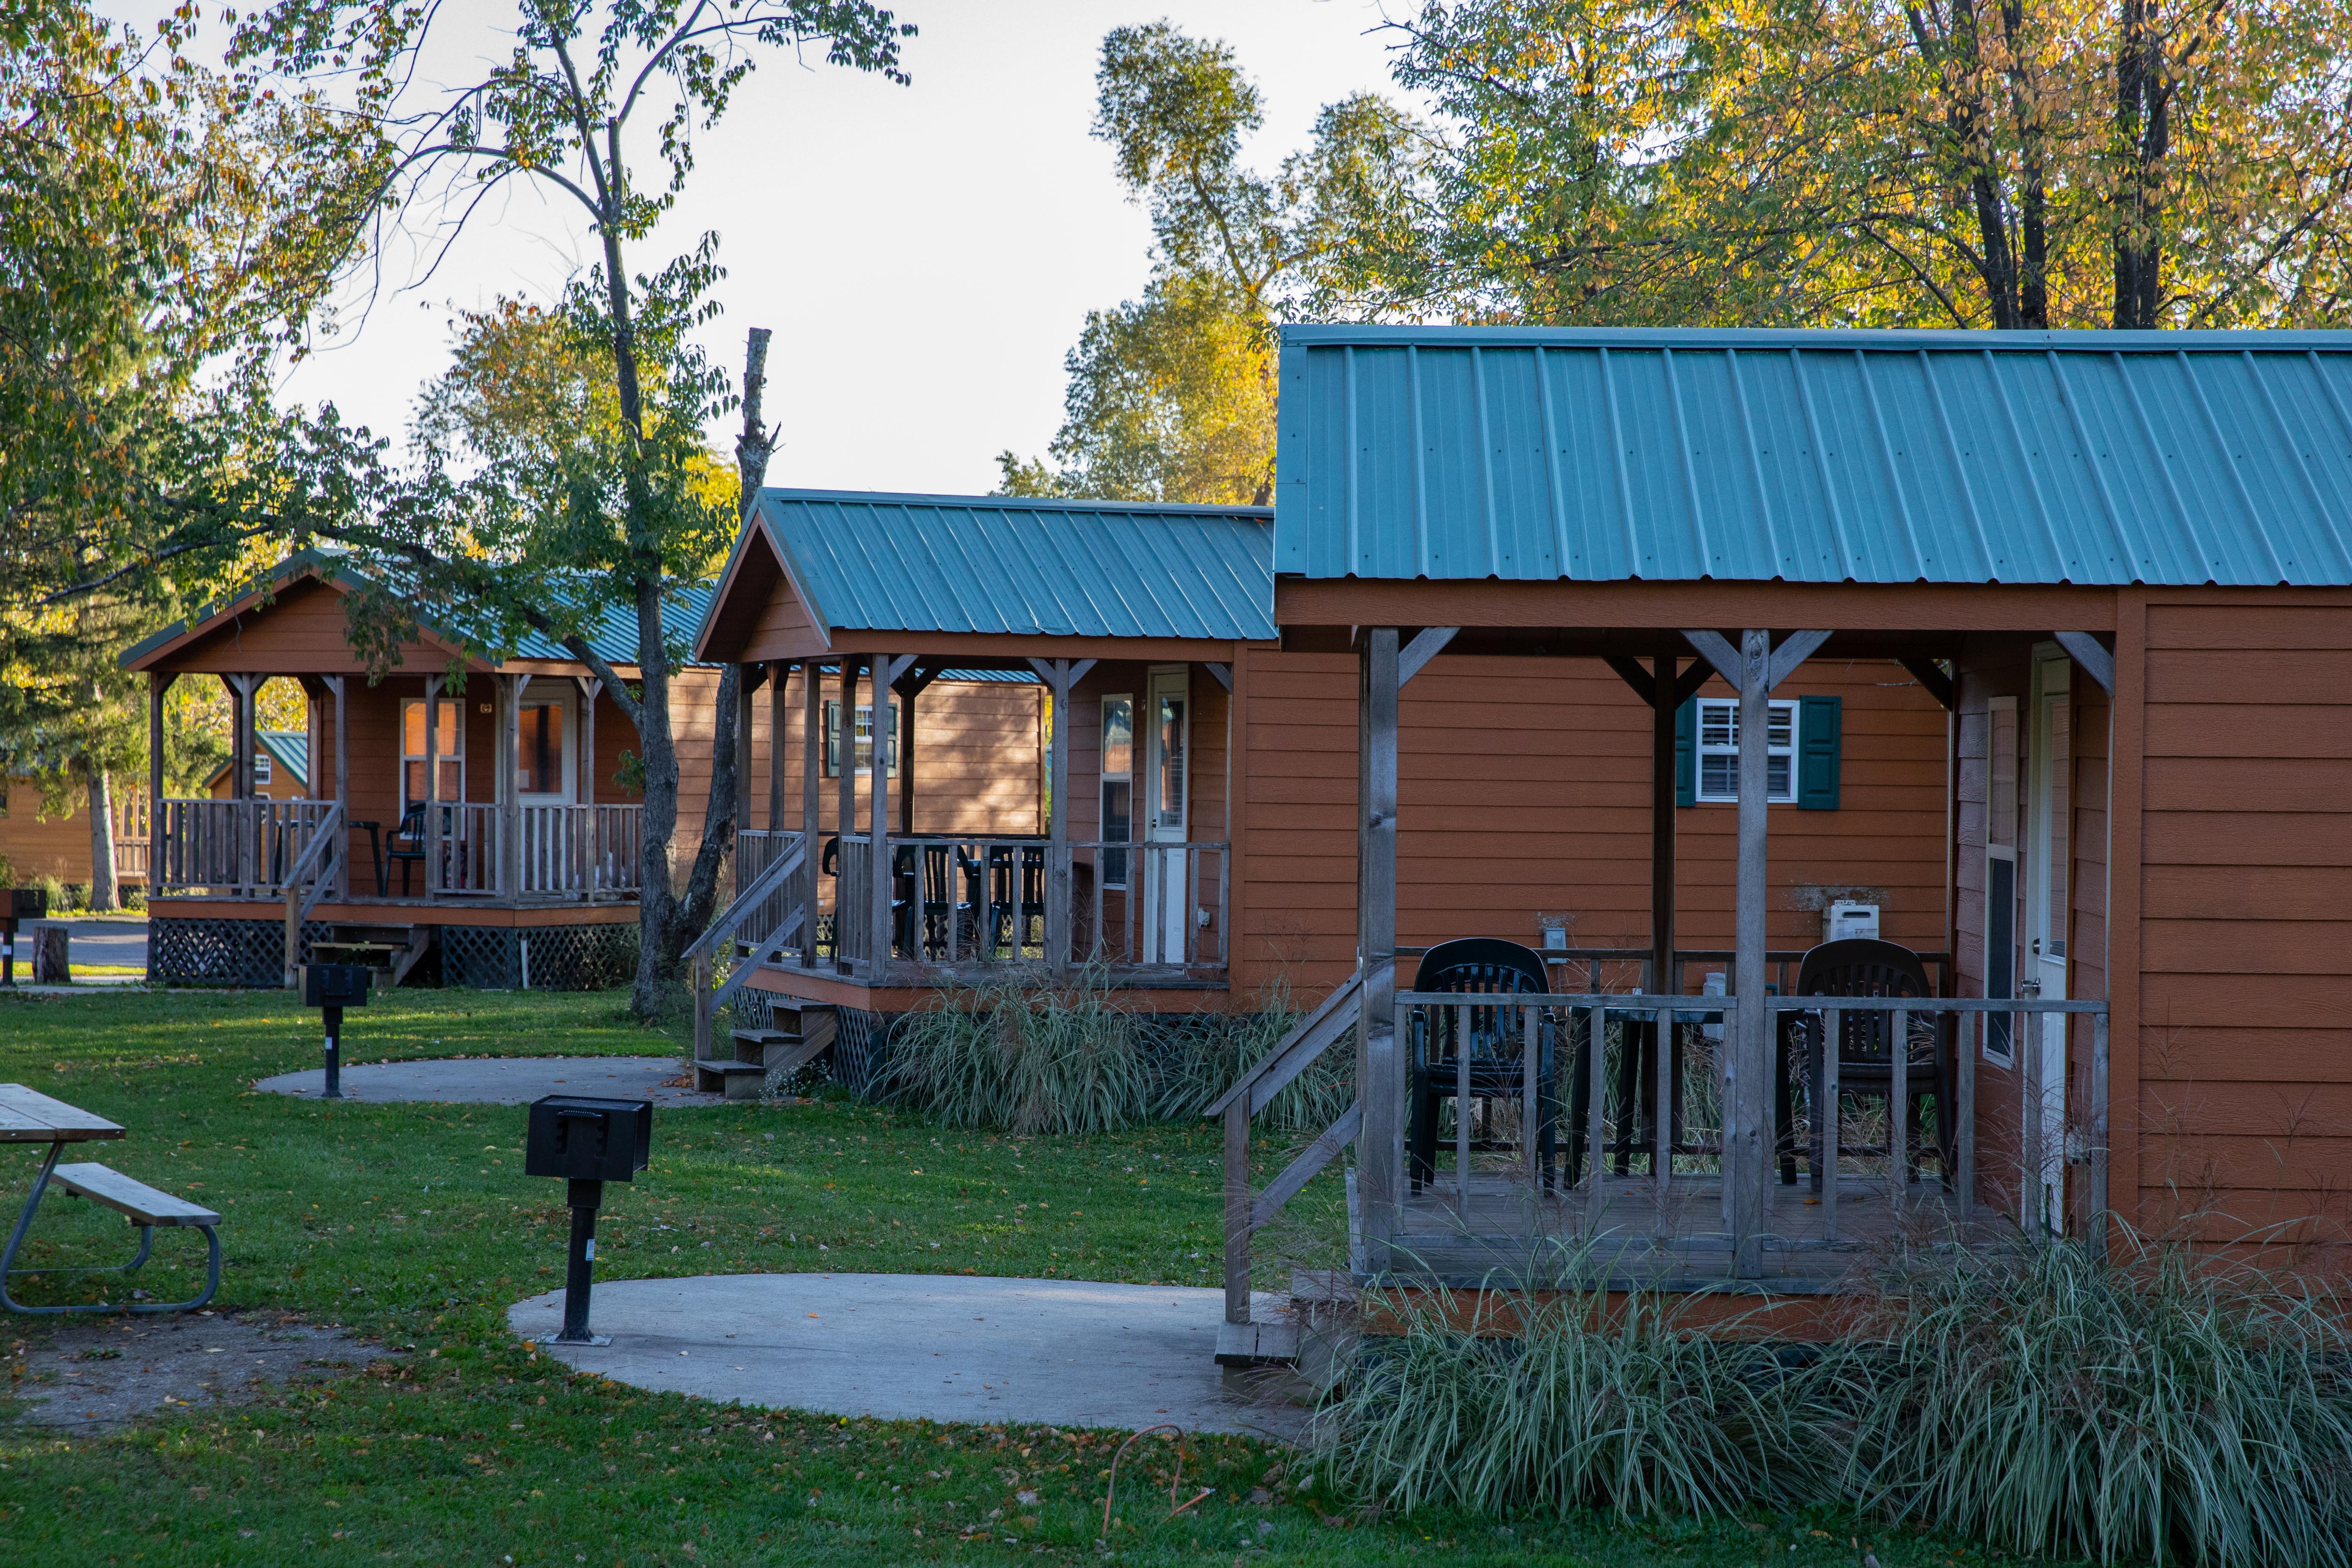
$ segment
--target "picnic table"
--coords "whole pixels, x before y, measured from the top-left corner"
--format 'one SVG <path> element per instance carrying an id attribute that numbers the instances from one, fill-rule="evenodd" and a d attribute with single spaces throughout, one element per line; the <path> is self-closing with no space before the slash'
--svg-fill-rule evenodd
<path id="1" fill-rule="evenodd" d="M 0 1144 L 47 1144 L 47 1153 L 0 1257 L 0 1307 L 20 1313 L 41 1314 L 118 1310 L 150 1312 L 186 1310 L 204 1305 L 216 1291 L 221 1266 L 217 1213 L 148 1186 L 99 1163 L 58 1163 L 67 1144 L 123 1138 L 126 1130 L 102 1118 L 22 1085 L 0 1083 Z M 7 1292 L 8 1280 L 18 1275 L 74 1272 L 131 1272 L 143 1265 L 150 1256 L 154 1228 L 182 1226 L 201 1230 L 208 1245 L 207 1279 L 201 1294 L 184 1302 L 139 1303 L 119 1308 L 107 1303 L 29 1307 L 15 1300 Z M 129 1264 L 86 1268 L 17 1268 L 14 1262 L 42 1202 L 52 1184 L 68 1194 L 101 1203 L 121 1212 L 142 1231 L 136 1253 Z"/>

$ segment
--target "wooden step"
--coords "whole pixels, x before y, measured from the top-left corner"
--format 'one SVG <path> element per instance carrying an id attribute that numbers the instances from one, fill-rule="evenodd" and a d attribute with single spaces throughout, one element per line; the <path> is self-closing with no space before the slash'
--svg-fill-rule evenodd
<path id="1" fill-rule="evenodd" d="M 765 1066 L 770 1065 L 782 1053 L 800 1044 L 803 1037 L 797 1033 L 775 1029 L 740 1029 L 732 1032 L 736 1059 L 740 1062 Z"/>
<path id="2" fill-rule="evenodd" d="M 1300 1350 L 1300 1330 L 1297 1324 L 1286 1321 L 1255 1321 L 1248 1323 L 1220 1323 L 1214 1361 L 1219 1366 L 1241 1368 L 1297 1365 Z"/>
<path id="3" fill-rule="evenodd" d="M 730 1100 L 757 1100 L 764 1086 L 768 1069 L 761 1065 L 730 1061 L 698 1061 L 694 1066 L 697 1090 L 701 1092 L 720 1094 Z"/>

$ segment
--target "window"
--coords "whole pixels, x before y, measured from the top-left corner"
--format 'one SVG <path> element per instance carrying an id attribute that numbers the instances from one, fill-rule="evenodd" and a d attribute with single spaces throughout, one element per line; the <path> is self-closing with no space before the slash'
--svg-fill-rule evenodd
<path id="1" fill-rule="evenodd" d="M 270 785 L 272 780 L 273 759 L 268 752 L 257 749 L 254 755 L 253 782 L 256 786 Z"/>
<path id="2" fill-rule="evenodd" d="M 560 700 L 536 702 L 526 701 L 520 711 L 517 787 L 520 794 L 554 795 L 565 793 L 564 716 L 566 707 Z"/>
<path id="3" fill-rule="evenodd" d="M 1130 695 L 1104 697 L 1101 705 L 1101 805 L 1099 837 L 1105 843 L 1129 841 L 1133 836 L 1132 797 L 1133 779 L 1133 702 Z M 1125 850 L 1102 851 L 1103 885 L 1108 888 L 1125 888 L 1129 875 Z"/>
<path id="4" fill-rule="evenodd" d="M 1735 803 L 1738 799 L 1738 703 L 1737 700 L 1702 700 L 1697 702 L 1697 801 L 1705 803 Z M 1795 800 L 1795 763 L 1798 738 L 1798 701 L 1791 700 L 1772 700 L 1769 704 L 1768 740 L 1768 802 L 1787 804 Z"/>
<path id="5" fill-rule="evenodd" d="M 858 774 L 871 773 L 873 742 L 872 707 L 865 703 L 856 707 L 854 737 L 854 768 Z M 840 702 L 832 700 L 825 704 L 825 746 L 824 773 L 830 778 L 838 776 L 840 769 Z M 887 778 L 898 775 L 897 705 L 893 702 L 885 705 L 887 734 L 885 754 Z"/>
<path id="6" fill-rule="evenodd" d="M 444 699 L 437 703 L 434 741 L 439 774 L 434 794 L 440 801 L 458 801 L 464 798 L 464 742 L 463 704 Z M 425 707 L 422 700 L 407 700 L 402 703 L 403 729 L 402 809 L 425 800 Z"/>

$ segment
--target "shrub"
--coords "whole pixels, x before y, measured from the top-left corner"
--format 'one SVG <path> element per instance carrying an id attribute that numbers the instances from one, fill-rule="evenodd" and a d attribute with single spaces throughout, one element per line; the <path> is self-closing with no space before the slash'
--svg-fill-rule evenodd
<path id="1" fill-rule="evenodd" d="M 2144 1251 L 2127 1267 L 2101 1263 L 2077 1246 L 2063 1244 L 1980 1252 L 1948 1249 L 1901 1261 L 1886 1275 L 1855 1333 L 1812 1375 L 1842 1419 L 1817 1436 L 1843 1498 L 1865 1510 L 1979 1536 L 2023 1553 L 2283 1567 L 2346 1564 L 2352 1531 L 2352 1345 L 2337 1302 L 2295 1292 L 2247 1271 L 2199 1260 L 2179 1247 Z"/>
<path id="2" fill-rule="evenodd" d="M 1087 1133 L 1129 1127 L 1150 1116 L 1156 1100 L 1154 1078 L 1143 1057 L 1133 1016 L 1113 999 L 1104 975 L 1088 970 L 1066 985 L 1053 985 L 1037 974 L 1013 973 L 974 992 L 941 992 L 898 1025 L 882 1089 L 884 1096 L 920 1106 L 949 1126 L 1000 1126 L 1019 1133 Z"/>
<path id="3" fill-rule="evenodd" d="M 1321 1460 L 1342 1488 L 1393 1506 L 1454 1505 L 1492 1514 L 1602 1508 L 1626 1519 L 1668 1513 L 1706 1518 L 1737 1512 L 1764 1501 L 1794 1501 L 1800 1482 L 1790 1436 L 1810 1424 L 1799 1405 L 1806 1384 L 1789 1375 L 1778 1352 L 1755 1340 L 1690 1331 L 1676 1299 L 1639 1291 L 1611 1299 L 1570 1279 L 1549 1298 L 1491 1292 L 1471 1308 L 1447 1291 L 1419 1299 L 1374 1298 L 1368 1307 L 1401 1319 L 1402 1336 L 1362 1358 L 1341 1396 L 1318 1422 Z"/>

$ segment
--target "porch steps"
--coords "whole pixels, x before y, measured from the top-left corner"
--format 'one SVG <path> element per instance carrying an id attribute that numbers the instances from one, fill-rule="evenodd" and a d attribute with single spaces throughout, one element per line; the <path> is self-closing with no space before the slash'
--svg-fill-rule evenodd
<path id="1" fill-rule="evenodd" d="M 1339 1352 L 1352 1336 L 1357 1291 L 1345 1271 L 1294 1271 L 1289 1296 L 1253 1291 L 1251 1323 L 1221 1323 L 1214 1360 L 1219 1366 L 1235 1371 L 1293 1368 L 1319 1387 L 1328 1387 L 1336 1377 Z"/>
<path id="2" fill-rule="evenodd" d="M 698 1060 L 694 1064 L 698 1090 L 721 1094 L 731 1100 L 758 1099 L 770 1075 L 780 1070 L 788 1074 L 814 1060 L 831 1046 L 835 1035 L 834 1009 L 831 1005 L 777 999 L 771 1004 L 772 1016 L 781 1027 L 733 1030 L 731 1040 L 734 1059 Z"/>
<path id="3" fill-rule="evenodd" d="M 310 944 L 314 953 L 323 950 L 338 954 L 338 962 L 363 963 L 372 970 L 373 983 L 384 988 L 397 987 L 432 948 L 436 928 L 426 926 L 331 924 L 328 936 Z"/>

